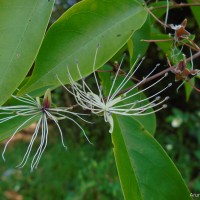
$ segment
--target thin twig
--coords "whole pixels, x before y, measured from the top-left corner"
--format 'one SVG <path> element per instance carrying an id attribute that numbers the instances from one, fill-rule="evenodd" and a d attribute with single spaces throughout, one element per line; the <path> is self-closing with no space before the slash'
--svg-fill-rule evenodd
<path id="1" fill-rule="evenodd" d="M 152 80 L 157 78 L 171 71 L 173 73 L 175 73 L 174 69 L 176 66 L 177 65 L 173 65 L 173 66 L 166 69 L 148 78 L 144 81 L 140 82 L 142 83 L 138 85 L 143 85 L 147 83 L 148 82 L 152 81 Z M 187 58 L 186 61 L 190 61 L 191 59 L 193 60 L 199 57 L 200 55 L 200 51 L 198 52 L 192 56 Z M 122 90 L 117 94 L 118 96 L 125 93 L 126 92 L 133 88 L 135 86 L 132 86 L 124 90 Z"/>
<path id="2" fill-rule="evenodd" d="M 160 20 L 153 14 L 149 8 L 145 7 L 144 7 L 149 14 L 153 16 L 151 17 L 155 17 L 153 18 L 162 25 L 167 28 L 172 28 L 170 26 L 164 23 Z"/>
<path id="3" fill-rule="evenodd" d="M 176 4 L 169 5 L 169 8 L 186 7 L 193 6 L 200 6 L 200 3 L 182 3 L 178 4 L 174 3 Z M 152 11 L 158 9 L 166 8 L 168 6 L 164 5 L 163 6 L 151 7 L 148 9 Z"/>
<path id="4" fill-rule="evenodd" d="M 177 66 L 175 65 L 174 65 L 170 67 L 165 69 L 162 71 L 148 78 L 144 81 L 140 82 L 142 83 L 138 85 L 141 86 L 165 74 L 171 71 L 171 72 L 175 74 L 175 70 L 173 69 Z M 199 57 L 200 57 L 200 51 L 198 52 L 192 56 L 187 58 L 186 61 L 187 62 L 191 60 L 191 59 L 193 60 Z M 119 92 L 118 92 L 117 96 L 118 96 L 125 93 L 126 92 L 130 90 L 134 87 L 136 86 L 132 86 L 124 90 L 122 90 Z M 67 108 L 71 110 L 72 110 L 80 105 L 76 104 L 74 105 L 73 105 L 69 107 Z M 107 99 L 107 97 L 104 98 Z"/>

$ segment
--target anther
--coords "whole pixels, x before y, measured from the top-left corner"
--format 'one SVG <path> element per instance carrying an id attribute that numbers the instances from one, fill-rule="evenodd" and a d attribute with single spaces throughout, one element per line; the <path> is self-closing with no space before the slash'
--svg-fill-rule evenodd
<path id="1" fill-rule="evenodd" d="M 165 104 L 161 107 L 163 108 L 167 108 L 167 105 Z"/>
<path id="2" fill-rule="evenodd" d="M 168 96 L 164 98 L 166 99 L 164 100 L 167 100 L 171 97 Z"/>
<path id="3" fill-rule="evenodd" d="M 156 99 L 156 101 L 161 99 L 161 96 L 157 96 Z"/>

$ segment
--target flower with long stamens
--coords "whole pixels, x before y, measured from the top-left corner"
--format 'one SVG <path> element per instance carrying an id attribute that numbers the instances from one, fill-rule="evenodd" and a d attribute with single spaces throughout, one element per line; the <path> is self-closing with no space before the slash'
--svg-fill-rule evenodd
<path id="1" fill-rule="evenodd" d="M 118 81 L 120 74 L 123 58 L 120 64 L 116 73 L 109 92 L 107 96 L 104 96 L 102 92 L 102 87 L 99 82 L 96 75 L 95 70 L 95 66 L 97 51 L 96 52 L 93 67 L 95 81 L 98 90 L 98 94 L 94 93 L 87 84 L 83 78 L 77 62 L 77 68 L 80 78 L 82 81 L 82 87 L 74 81 L 68 69 L 68 76 L 72 89 L 71 91 L 60 82 L 65 88 L 69 92 L 74 96 L 77 103 L 79 105 L 84 109 L 88 109 L 93 113 L 97 115 L 104 115 L 104 120 L 110 124 L 110 128 L 109 132 L 112 133 L 114 125 L 112 115 L 114 114 L 128 116 L 136 116 L 147 115 L 158 111 L 166 107 L 166 105 L 161 105 L 170 97 L 167 97 L 161 100 L 159 94 L 171 86 L 171 83 L 169 84 L 163 89 L 146 98 L 140 99 L 141 94 L 145 91 L 151 88 L 165 78 L 167 74 L 146 88 L 139 91 L 134 92 L 139 86 L 143 84 L 146 80 L 156 69 L 158 65 L 144 78 L 133 86 L 122 93 L 122 92 L 126 86 L 140 66 L 144 58 L 142 60 L 136 67 L 139 57 L 135 62 L 128 73 L 124 77 L 120 82 Z M 157 108 L 153 111 L 152 108 Z M 151 102 L 147 101 L 153 99 Z"/>
<path id="2" fill-rule="evenodd" d="M 39 133 L 40 127 L 41 125 L 41 135 L 40 144 L 32 160 L 31 165 L 31 171 L 38 166 L 39 162 L 44 151 L 47 145 L 49 132 L 48 129 L 48 119 L 52 120 L 57 126 L 60 133 L 61 139 L 62 144 L 65 149 L 68 147 L 64 144 L 63 134 L 61 129 L 57 121 L 63 119 L 68 119 L 76 124 L 83 132 L 87 140 L 91 143 L 85 133 L 83 129 L 70 115 L 74 115 L 83 120 L 87 122 L 87 121 L 83 119 L 80 115 L 84 115 L 83 114 L 72 112 L 71 113 L 70 108 L 62 107 L 55 107 L 52 105 L 51 94 L 50 90 L 48 89 L 45 94 L 42 103 L 39 97 L 35 99 L 28 95 L 24 97 L 18 97 L 13 95 L 11 96 L 23 105 L 5 106 L 0 106 L 0 114 L 6 114 L 6 117 L 0 119 L 0 124 L 18 117 L 21 116 L 26 116 L 27 118 L 15 131 L 5 145 L 2 155 L 3 160 L 5 161 L 4 155 L 7 147 L 10 141 L 12 140 L 16 133 L 32 120 L 37 117 L 38 121 L 36 127 L 29 144 L 26 152 L 21 162 L 17 167 L 22 167 L 26 164 L 34 143 Z"/>

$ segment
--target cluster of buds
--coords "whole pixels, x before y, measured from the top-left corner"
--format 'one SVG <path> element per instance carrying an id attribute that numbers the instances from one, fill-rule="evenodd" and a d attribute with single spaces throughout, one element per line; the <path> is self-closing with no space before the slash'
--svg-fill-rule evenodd
<path id="1" fill-rule="evenodd" d="M 171 24 L 167 24 L 168 12 L 169 7 L 169 3 L 167 0 L 167 10 L 165 24 L 161 21 L 152 13 L 150 9 L 146 8 L 146 9 L 157 22 L 164 26 L 164 27 L 166 31 L 166 27 L 174 32 L 169 34 L 170 38 L 157 40 L 158 39 L 145 40 L 145 39 L 141 41 L 148 42 L 173 42 L 173 43 L 170 50 L 169 48 L 170 60 L 168 57 L 168 51 L 167 54 L 167 61 L 169 66 L 169 70 L 167 71 L 170 71 L 175 74 L 175 81 L 184 81 L 178 86 L 177 91 L 178 91 L 181 86 L 186 82 L 189 83 L 192 88 L 198 92 L 200 92 L 200 88 L 199 90 L 191 81 L 191 77 L 192 78 L 198 75 L 199 75 L 199 70 L 195 69 L 193 69 L 193 59 L 199 56 L 200 54 L 200 47 L 195 43 L 194 38 L 186 28 L 187 24 L 187 19 L 184 19 L 181 23 L 177 25 Z M 187 51 L 190 52 L 190 57 L 186 59 L 185 56 L 183 52 L 184 47 L 186 47 Z M 173 63 L 173 67 L 170 62 L 171 60 Z M 186 63 L 190 60 L 191 64 Z M 192 55 L 194 51 L 197 54 Z M 159 74 L 162 75 L 162 73 Z"/>

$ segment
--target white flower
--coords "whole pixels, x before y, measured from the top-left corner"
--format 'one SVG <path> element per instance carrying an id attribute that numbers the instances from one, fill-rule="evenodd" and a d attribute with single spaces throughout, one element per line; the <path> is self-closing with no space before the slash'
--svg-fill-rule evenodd
<path id="1" fill-rule="evenodd" d="M 168 26 L 172 27 L 170 28 L 176 31 L 180 29 L 181 27 L 182 29 L 182 25 L 177 25 L 171 24 Z"/>
<path id="2" fill-rule="evenodd" d="M 13 138 L 18 131 L 23 128 L 26 124 L 32 120 L 37 117 L 39 118 L 34 132 L 26 152 L 21 163 L 16 167 L 22 167 L 26 164 L 34 143 L 34 142 L 38 135 L 40 127 L 42 132 L 39 146 L 35 154 L 31 163 L 31 171 L 38 166 L 39 162 L 44 151 L 47 145 L 49 131 L 48 130 L 48 124 L 47 119 L 53 120 L 57 126 L 59 130 L 61 138 L 62 144 L 66 150 L 68 148 L 64 143 L 63 134 L 61 129 L 58 123 L 58 120 L 63 119 L 68 119 L 75 123 L 83 132 L 88 141 L 90 142 L 81 126 L 73 119 L 69 115 L 74 115 L 80 118 L 85 121 L 87 121 L 79 116 L 80 114 L 69 111 L 70 108 L 61 107 L 57 108 L 53 107 L 51 101 L 51 93 L 49 89 L 45 93 L 42 104 L 38 97 L 35 99 L 28 95 L 25 97 L 19 97 L 12 95 L 12 97 L 19 101 L 23 103 L 23 105 L 7 106 L 0 106 L 0 114 L 7 114 L 7 117 L 1 118 L 0 123 L 11 120 L 20 116 L 26 116 L 27 118 L 15 131 L 12 135 L 10 139 L 6 143 L 2 155 L 3 160 L 5 161 L 4 154 L 9 143 Z"/>
<path id="3" fill-rule="evenodd" d="M 171 144 L 167 144 L 166 147 L 167 150 L 170 151 L 173 149 L 173 145 Z"/>
<path id="4" fill-rule="evenodd" d="M 112 115 L 114 114 L 128 116 L 138 116 L 150 114 L 158 111 L 162 109 L 162 108 L 166 108 L 166 104 L 160 107 L 153 111 L 149 109 L 156 107 L 160 105 L 170 97 L 167 97 L 163 100 L 159 102 L 160 98 L 159 94 L 172 85 L 171 83 L 159 92 L 155 93 L 151 96 L 140 100 L 140 94 L 145 91 L 157 84 L 164 78 L 167 74 L 151 85 L 144 89 L 135 93 L 131 94 L 132 91 L 140 86 L 155 70 L 157 66 L 141 81 L 136 84 L 132 87 L 126 90 L 123 94 L 119 95 L 120 91 L 121 92 L 140 66 L 142 62 L 142 60 L 136 68 L 137 59 L 136 61 L 119 85 L 116 87 L 117 78 L 120 73 L 122 62 L 120 64 L 107 97 L 104 96 L 102 92 L 102 87 L 99 83 L 95 71 L 95 63 L 96 59 L 97 51 L 96 52 L 93 67 L 95 81 L 98 90 L 98 94 L 96 94 L 92 91 L 83 78 L 80 71 L 79 67 L 77 62 L 77 69 L 80 77 L 82 81 L 82 87 L 74 81 L 68 69 L 68 76 L 72 89 L 72 91 L 63 85 L 61 81 L 60 82 L 65 88 L 69 92 L 74 96 L 77 103 L 79 105 L 84 109 L 88 109 L 93 113 L 97 115 L 104 115 L 104 120 L 110 124 L 110 128 L 109 132 L 111 133 L 113 132 L 114 124 Z M 138 95 L 138 99 L 128 103 L 124 103 L 135 96 Z M 151 99 L 153 98 L 155 99 L 151 102 L 146 103 L 146 101 Z M 140 104 L 145 103 L 144 106 Z"/>
<path id="5" fill-rule="evenodd" d="M 179 128 L 183 122 L 183 119 L 179 117 L 175 118 L 174 118 L 171 123 L 171 126 L 175 128 Z"/>

